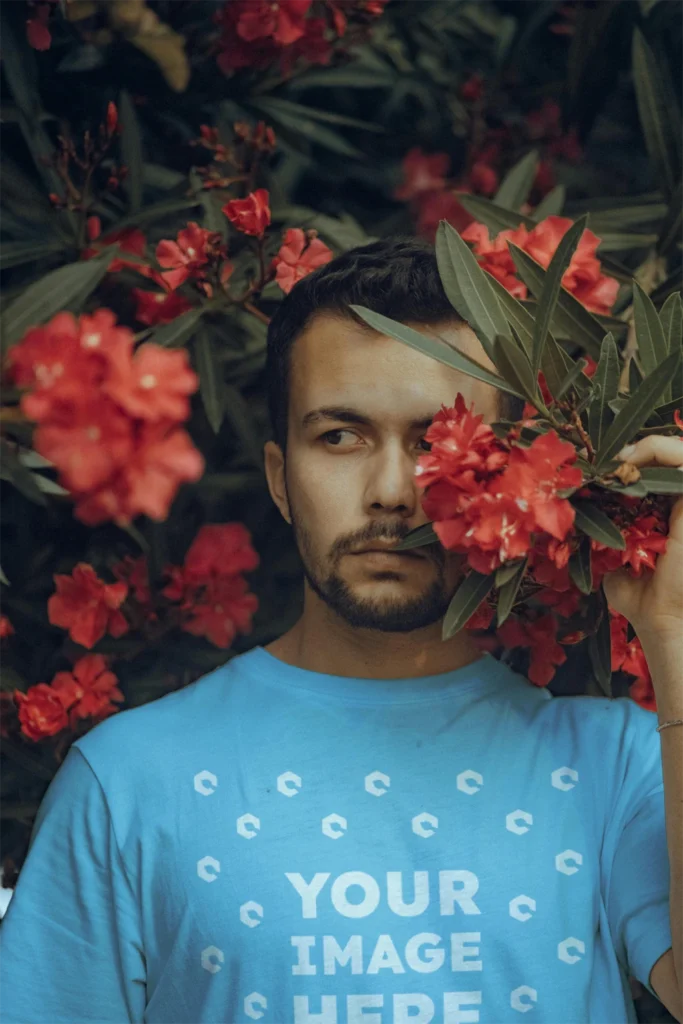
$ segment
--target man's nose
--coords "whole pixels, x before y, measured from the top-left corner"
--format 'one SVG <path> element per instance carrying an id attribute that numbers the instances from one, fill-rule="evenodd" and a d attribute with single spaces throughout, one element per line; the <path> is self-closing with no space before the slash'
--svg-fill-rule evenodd
<path id="1" fill-rule="evenodd" d="M 415 475 L 415 458 L 399 444 L 385 446 L 368 465 L 368 478 L 366 484 L 366 511 L 370 514 L 393 512 L 400 514 L 407 518 L 414 515 L 419 505 L 419 499 Z"/>

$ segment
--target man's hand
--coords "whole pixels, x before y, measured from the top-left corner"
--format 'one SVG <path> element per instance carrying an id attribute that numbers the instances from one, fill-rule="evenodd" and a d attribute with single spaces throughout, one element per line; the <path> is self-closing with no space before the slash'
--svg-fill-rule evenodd
<path id="1" fill-rule="evenodd" d="M 670 519 L 667 547 L 665 554 L 659 556 L 655 572 L 645 570 L 641 578 L 634 578 L 625 570 L 608 574 L 604 580 L 604 588 L 609 604 L 629 620 L 642 642 L 646 638 L 663 642 L 676 639 L 679 643 L 683 637 L 683 499 L 679 499 L 674 505 Z M 646 438 L 623 449 L 617 457 L 640 468 L 647 465 L 674 467 L 680 467 L 683 476 L 683 438 L 651 435 Z"/>

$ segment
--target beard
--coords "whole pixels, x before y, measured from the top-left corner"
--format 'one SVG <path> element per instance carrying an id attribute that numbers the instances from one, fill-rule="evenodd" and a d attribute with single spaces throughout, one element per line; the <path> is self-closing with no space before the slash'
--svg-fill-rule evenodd
<path id="1" fill-rule="evenodd" d="M 447 588 L 445 576 L 445 552 L 438 544 L 425 549 L 425 555 L 436 567 L 436 577 L 422 594 L 403 599 L 377 600 L 357 596 L 338 571 L 337 567 L 342 557 L 362 544 L 377 540 L 402 541 L 411 530 L 402 522 L 387 523 L 373 522 L 360 531 L 338 538 L 332 546 L 328 556 L 329 570 L 325 571 L 314 554 L 311 535 L 294 514 L 290 506 L 290 514 L 305 577 L 311 588 L 326 605 L 352 627 L 388 632 L 409 632 L 430 626 L 442 619 L 448 608 L 455 587 Z M 397 579 L 392 572 L 376 573 L 378 579 Z"/>

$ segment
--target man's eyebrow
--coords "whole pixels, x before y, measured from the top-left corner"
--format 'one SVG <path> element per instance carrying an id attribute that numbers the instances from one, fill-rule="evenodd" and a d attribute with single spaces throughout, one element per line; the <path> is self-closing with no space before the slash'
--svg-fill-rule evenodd
<path id="1" fill-rule="evenodd" d="M 323 420 L 334 420 L 353 424 L 372 425 L 372 419 L 352 408 L 343 406 L 334 406 L 332 407 L 323 407 L 309 411 L 303 418 L 301 426 L 305 427 Z M 427 429 L 432 422 L 433 414 L 413 421 L 410 425 L 411 429 Z"/>

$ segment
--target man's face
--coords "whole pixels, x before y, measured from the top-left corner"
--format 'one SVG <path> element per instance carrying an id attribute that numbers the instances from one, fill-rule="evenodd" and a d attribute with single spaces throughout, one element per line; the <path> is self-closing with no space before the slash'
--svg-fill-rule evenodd
<path id="1" fill-rule="evenodd" d="M 273 498 L 293 526 L 309 587 L 331 608 L 354 627 L 401 632 L 422 628 L 442 619 L 460 577 L 461 558 L 444 552 L 437 544 L 401 554 L 385 550 L 428 520 L 421 507 L 421 490 L 416 486 L 415 467 L 418 457 L 428 449 L 423 436 L 440 405 L 452 406 L 458 391 L 490 422 L 496 418 L 498 397 L 495 389 L 447 367 L 393 339 L 365 330 L 350 320 L 320 314 L 297 339 L 292 348 L 286 459 L 272 441 L 266 447 L 266 470 Z M 434 326 L 410 324 L 425 334 L 436 335 L 490 367 L 490 363 L 470 327 L 453 324 Z"/>

